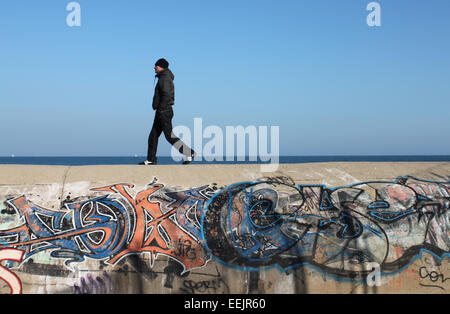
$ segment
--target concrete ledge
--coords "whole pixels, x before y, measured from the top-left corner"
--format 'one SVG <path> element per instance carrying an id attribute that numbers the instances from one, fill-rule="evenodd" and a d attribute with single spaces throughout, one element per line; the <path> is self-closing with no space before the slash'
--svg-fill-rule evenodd
<path id="1" fill-rule="evenodd" d="M 80 166 L 76 167 L 60 166 L 38 166 L 0 165 L 0 185 L 55 183 L 85 181 L 93 182 L 132 181 L 138 184 L 145 184 L 153 177 L 159 177 L 168 184 L 185 186 L 202 184 L 213 181 L 221 182 L 228 184 L 237 181 L 253 180 L 267 176 L 288 176 L 300 183 L 309 182 L 323 183 L 333 180 L 342 184 L 354 183 L 354 180 L 371 180 L 390 179 L 399 175 L 408 175 L 440 180 L 450 176 L 450 162 L 400 162 L 396 163 L 388 162 L 371 163 L 365 162 L 343 162 L 337 163 L 281 164 L 277 172 L 270 172 L 262 173 L 260 165 L 210 165 L 166 166 L 162 165 L 154 166 Z"/>

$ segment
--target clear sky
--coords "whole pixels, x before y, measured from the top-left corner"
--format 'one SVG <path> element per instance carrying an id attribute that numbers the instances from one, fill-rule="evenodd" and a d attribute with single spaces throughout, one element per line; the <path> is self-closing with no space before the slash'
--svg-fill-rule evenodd
<path id="1" fill-rule="evenodd" d="M 176 97 L 174 125 L 193 127 L 194 118 L 202 118 L 204 126 L 280 126 L 280 155 L 450 155 L 450 0 L 378 0 L 381 7 L 381 27 L 369 27 L 366 22 L 368 0 L 157 0 L 78 0 L 81 7 L 81 27 L 70 27 L 66 24 L 68 0 L 1 0 L 0 5 L 0 156 L 142 156 L 146 154 L 148 136 L 154 117 L 151 105 L 154 89 L 154 62 L 162 56 L 168 60 L 175 75 Z M 170 155 L 170 147 L 162 136 L 159 155 Z"/>

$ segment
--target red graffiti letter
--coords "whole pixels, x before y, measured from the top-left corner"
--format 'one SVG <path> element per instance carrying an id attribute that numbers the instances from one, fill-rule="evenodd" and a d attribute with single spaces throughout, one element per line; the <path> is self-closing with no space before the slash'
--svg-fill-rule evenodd
<path id="1" fill-rule="evenodd" d="M 4 280 L 11 288 L 11 294 L 22 294 L 22 285 L 17 275 L 12 272 L 4 266 L 0 265 L 0 279 Z M 0 262 L 6 260 L 21 262 L 25 251 L 14 249 L 2 249 L 0 252 Z"/>

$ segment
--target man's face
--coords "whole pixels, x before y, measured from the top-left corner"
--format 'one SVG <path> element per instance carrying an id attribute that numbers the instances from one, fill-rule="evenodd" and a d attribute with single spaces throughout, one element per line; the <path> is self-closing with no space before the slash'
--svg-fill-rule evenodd
<path id="1" fill-rule="evenodd" d="M 165 69 L 159 66 L 155 65 L 154 70 L 155 68 L 155 73 L 158 73 L 162 71 L 163 70 Z"/>

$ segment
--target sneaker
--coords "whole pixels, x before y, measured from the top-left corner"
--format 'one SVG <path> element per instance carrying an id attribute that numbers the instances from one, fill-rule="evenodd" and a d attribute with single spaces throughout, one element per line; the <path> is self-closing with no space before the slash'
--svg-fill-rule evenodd
<path id="1" fill-rule="evenodd" d="M 157 165 L 157 162 L 152 162 L 147 160 L 143 162 L 138 165 Z"/>
<path id="2" fill-rule="evenodd" d="M 183 165 L 187 165 L 191 163 L 196 155 L 196 153 L 194 152 L 190 155 L 192 156 L 187 156 L 185 162 L 184 160 Z"/>

